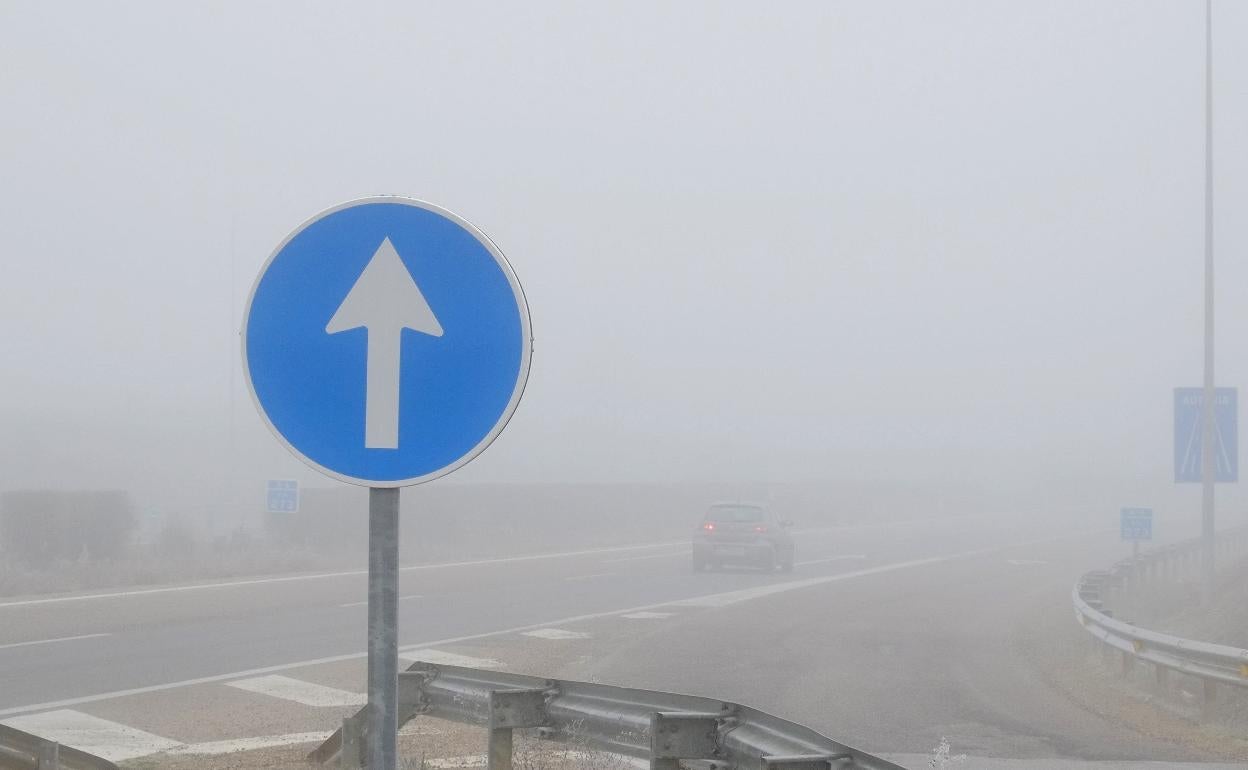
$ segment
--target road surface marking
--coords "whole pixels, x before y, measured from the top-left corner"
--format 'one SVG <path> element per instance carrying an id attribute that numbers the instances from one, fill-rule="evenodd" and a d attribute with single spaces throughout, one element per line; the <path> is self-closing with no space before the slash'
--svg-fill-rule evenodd
<path id="1" fill-rule="evenodd" d="M 0 603 L 0 610 L 16 607 L 139 596 L 279 583 L 361 576 L 367 576 L 367 569 L 305 575 L 287 576 L 131 590 L 126 591 L 20 600 Z M 608 553 L 616 553 L 670 547 L 679 543 L 668 541 L 659 543 L 587 549 L 582 550 L 431 564 L 400 567 L 400 572 L 417 571 L 492 565 L 565 558 Z"/>
<path id="2" fill-rule="evenodd" d="M 674 558 L 688 555 L 687 551 L 683 550 L 679 552 L 655 554 L 611 559 L 604 560 L 604 564 L 622 563 L 636 561 L 665 558 Z"/>
<path id="3" fill-rule="evenodd" d="M 0 717 L 79 705 L 115 698 L 163 691 L 202 684 L 216 683 L 301 668 L 367 658 L 367 651 L 350 653 L 292 662 L 228 673 L 75 697 L 35 704 L 0 709 Z M 821 578 L 778 584 L 780 591 L 828 582 L 843 580 L 978 556 L 988 553 L 1087 536 L 1090 531 L 1078 531 L 1024 542 L 1007 543 L 945 556 L 898 563 Z M 667 600 L 661 602 L 589 613 L 509 628 L 406 645 L 400 648 L 402 652 L 514 634 L 550 626 L 617 616 L 628 613 L 669 608 L 687 600 Z M 1093 530 L 1098 533 L 1112 530 Z M 701 600 L 709 597 L 694 597 Z"/>
<path id="4" fill-rule="evenodd" d="M 3 723 L 8 726 L 96 755 L 111 761 L 116 762 L 159 752 L 182 745 L 179 742 L 73 710 L 66 709 L 14 718 Z"/>
<path id="5" fill-rule="evenodd" d="M 1049 563 L 1045 560 L 1029 559 L 1011 559 L 1006 562 L 1016 566 L 1031 566 L 1046 565 Z"/>
<path id="6" fill-rule="evenodd" d="M 322 742 L 329 736 L 329 732 L 308 732 L 234 739 L 183 745 L 164 752 L 170 755 L 193 755 L 212 756 L 259 749 Z"/>
<path id="7" fill-rule="evenodd" d="M 621 615 L 621 617 L 631 619 L 663 619 L 671 617 L 676 613 L 666 612 L 660 612 L 640 611 L 642 612 L 626 613 Z"/>
<path id="8" fill-rule="evenodd" d="M 279 675 L 268 675 L 244 680 L 228 682 L 228 686 L 247 691 L 257 693 L 314 707 L 337 707 L 366 705 L 368 695 L 334 688 Z"/>
<path id="9" fill-rule="evenodd" d="M 343 608 L 361 606 L 366 606 L 368 602 L 364 601 L 353 602 L 340 604 L 339 607 Z M 398 601 L 410 600 L 424 598 L 423 595 L 408 595 L 398 597 Z"/>
<path id="10" fill-rule="evenodd" d="M 538 628 L 533 630 L 522 632 L 525 636 L 550 640 L 560 640 L 583 639 L 590 638 L 590 634 L 586 633 L 557 628 Z"/>
<path id="11" fill-rule="evenodd" d="M 842 555 L 824 558 L 808 560 L 796 562 L 795 566 L 804 566 L 846 560 L 865 560 L 869 556 L 862 554 L 853 554 L 851 555 Z"/>
<path id="12" fill-rule="evenodd" d="M 605 577 L 614 576 L 619 573 L 597 573 L 575 576 L 569 576 L 564 578 L 565 581 L 577 581 L 595 579 Z"/>
<path id="13" fill-rule="evenodd" d="M 481 658 L 447 652 L 435 649 L 422 648 L 404 652 L 399 655 L 400 659 L 410 662 L 424 662 L 436 665 L 444 665 L 485 669 L 500 668 L 504 665 L 497 660 L 486 658 Z"/>
<path id="14" fill-rule="evenodd" d="M 0 650 L 29 646 L 71 641 L 94 638 L 107 637 L 113 635 L 109 633 L 96 633 L 90 634 L 23 642 L 0 645 Z"/>

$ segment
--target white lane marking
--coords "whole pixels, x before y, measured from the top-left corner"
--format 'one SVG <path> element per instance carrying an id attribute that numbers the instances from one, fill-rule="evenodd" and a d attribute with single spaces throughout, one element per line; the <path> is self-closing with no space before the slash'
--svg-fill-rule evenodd
<path id="1" fill-rule="evenodd" d="M 643 612 L 626 613 L 621 615 L 621 617 L 631 619 L 663 619 L 671 617 L 676 613 L 664 612 L 659 612 L 641 611 Z"/>
<path id="2" fill-rule="evenodd" d="M 194 755 L 211 756 L 258 749 L 321 742 L 328 738 L 329 732 L 307 732 L 225 740 L 183 745 L 164 752 L 170 755 Z"/>
<path id="3" fill-rule="evenodd" d="M 501 668 L 503 664 L 497 660 L 457 654 L 435 649 L 422 648 L 401 653 L 398 657 L 403 660 L 410 662 L 424 662 L 436 665 L 446 665 L 473 668 Z"/>
<path id="4" fill-rule="evenodd" d="M 338 707 L 363 705 L 367 703 L 367 695 L 334 688 L 280 675 L 269 675 L 236 681 L 228 682 L 228 686 L 247 691 L 257 693 L 314 707 Z"/>
<path id="5" fill-rule="evenodd" d="M 594 579 L 613 576 L 617 575 L 619 573 L 608 572 L 610 573 L 597 573 L 575 576 L 569 576 L 564 578 L 565 581 L 578 581 Z"/>
<path id="6" fill-rule="evenodd" d="M 93 754 L 114 762 L 152 754 L 181 745 L 179 742 L 73 710 L 65 709 L 14 718 L 3 723 L 9 726 Z"/>
<path id="7" fill-rule="evenodd" d="M 366 601 L 353 602 L 340 604 L 339 607 L 343 608 L 361 606 L 366 606 L 368 602 Z M 398 597 L 398 601 L 402 601 L 425 598 L 422 595 L 408 595 Z"/>
<path id="8" fill-rule="evenodd" d="M 361 659 L 367 657 L 367 652 L 355 652 L 234 672 L 107 692 L 9 708 L 0 710 L 0 717 L 72 706 L 115 698 L 163 691 L 202 684 L 215 683 L 301 668 Z M 684 600 L 667 601 L 584 614 L 504 629 L 438 640 L 430 640 L 399 648 L 403 652 L 519 633 L 552 625 L 568 624 L 642 611 L 668 608 Z M 1003 544 L 932 559 L 905 562 L 833 576 L 828 579 L 780 584 L 799 588 L 819 582 L 850 579 L 889 571 L 923 566 L 927 564 L 973 557 L 996 551 L 1036 545 L 1114 531 L 1110 528 L 1064 534 L 1028 541 Z"/>
<path id="9" fill-rule="evenodd" d="M 680 552 L 656 554 L 619 558 L 604 560 L 604 564 L 622 563 L 636 561 L 687 556 L 689 552 L 681 550 Z"/>
<path id="10" fill-rule="evenodd" d="M 864 560 L 869 557 L 864 554 L 852 554 L 850 555 L 841 555 L 824 558 L 808 560 L 797 562 L 795 566 L 804 566 L 816 564 L 826 563 L 844 560 Z"/>
<path id="11" fill-rule="evenodd" d="M 252 579 L 212 583 L 175 586 L 104 593 L 20 600 L 0 603 L 0 610 L 15 607 L 116 598 L 123 598 L 156 594 L 182 592 L 345 577 L 366 576 L 368 570 L 351 570 L 347 571 Z M 669 541 L 658 543 L 588 549 L 572 551 L 432 564 L 400 567 L 400 572 L 418 571 L 515 563 L 610 553 L 614 553 L 670 547 L 679 543 Z"/>
<path id="12" fill-rule="evenodd" d="M 1011 559 L 1006 562 L 1015 566 L 1031 566 L 1046 565 L 1049 563 L 1045 560 L 1029 559 Z"/>
<path id="13" fill-rule="evenodd" d="M 0 645 L 0 650 L 29 646 L 63 642 L 112 636 L 108 633 L 94 633 L 89 634 L 23 642 L 6 644 Z"/>
<path id="14" fill-rule="evenodd" d="M 525 636 L 550 640 L 561 640 L 584 639 L 590 638 L 590 634 L 586 633 L 557 628 L 538 628 L 533 630 L 522 632 Z"/>

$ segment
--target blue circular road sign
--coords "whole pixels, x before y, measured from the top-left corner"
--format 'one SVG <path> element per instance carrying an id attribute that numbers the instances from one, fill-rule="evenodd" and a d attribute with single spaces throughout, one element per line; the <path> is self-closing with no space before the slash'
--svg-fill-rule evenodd
<path id="1" fill-rule="evenodd" d="M 399 197 L 377 197 L 348 202 L 317 215 L 294 231 L 272 254 L 254 284 L 242 322 L 243 373 L 258 409 L 273 433 L 300 459 L 329 476 L 364 486 L 397 487 L 421 483 L 455 471 L 485 449 L 502 430 L 522 396 L 531 360 L 530 318 L 522 289 L 505 257 L 482 232 L 453 213 L 428 203 Z"/>

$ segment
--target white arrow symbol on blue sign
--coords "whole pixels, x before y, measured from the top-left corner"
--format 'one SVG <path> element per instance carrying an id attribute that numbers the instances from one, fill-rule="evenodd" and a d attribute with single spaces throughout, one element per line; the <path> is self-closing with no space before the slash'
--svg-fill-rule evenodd
<path id="1" fill-rule="evenodd" d="M 326 333 L 333 334 L 363 327 L 367 333 L 367 354 L 364 446 L 368 448 L 398 449 L 402 329 L 406 328 L 436 337 L 443 336 L 443 328 L 389 239 L 385 238 L 325 328 Z"/>

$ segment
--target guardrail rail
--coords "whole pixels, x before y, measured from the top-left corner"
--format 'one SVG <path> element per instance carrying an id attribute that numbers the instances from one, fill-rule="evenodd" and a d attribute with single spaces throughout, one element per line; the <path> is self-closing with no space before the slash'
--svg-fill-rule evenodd
<path id="1" fill-rule="evenodd" d="M 533 729 L 539 738 L 576 747 L 648 759 L 653 770 L 677 770 L 682 760 L 698 761 L 699 766 L 730 770 L 905 770 L 899 765 L 850 747 L 803 726 L 742 705 L 702 697 L 536 677 L 419 662 L 399 674 L 399 725 L 421 714 L 487 728 L 487 770 L 511 770 L 514 729 Z M 340 768 L 363 768 L 362 749 L 368 722 L 366 706 L 309 755 L 309 760 L 323 764 L 338 759 Z"/>
<path id="2" fill-rule="evenodd" d="M 1248 650 L 1174 636 L 1146 629 L 1114 617 L 1109 605 L 1113 593 L 1143 589 L 1158 581 L 1175 579 L 1184 574 L 1196 575 L 1200 567 L 1200 540 L 1191 540 L 1146 552 L 1139 557 L 1121 560 L 1109 569 L 1090 572 L 1081 577 L 1073 590 L 1072 601 L 1077 619 L 1088 633 L 1110 648 L 1120 652 L 1123 675 L 1128 675 L 1137 661 L 1153 665 L 1159 686 L 1166 686 L 1169 673 L 1175 672 L 1196 677 L 1203 683 L 1203 709 L 1206 713 L 1216 702 L 1219 685 L 1248 688 Z M 1218 553 L 1220 557 L 1243 556 L 1248 549 L 1248 528 L 1218 532 Z"/>
<path id="3" fill-rule="evenodd" d="M 0 725 L 0 769 L 7 770 L 119 770 L 117 765 L 105 759 L 5 725 Z"/>

